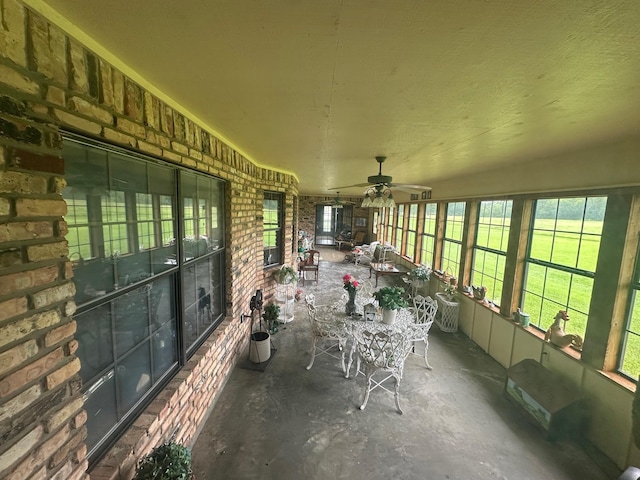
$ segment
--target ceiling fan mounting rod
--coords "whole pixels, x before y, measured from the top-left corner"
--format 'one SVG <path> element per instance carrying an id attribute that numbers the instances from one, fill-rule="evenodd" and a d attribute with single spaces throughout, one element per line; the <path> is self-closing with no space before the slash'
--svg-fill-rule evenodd
<path id="1" fill-rule="evenodd" d="M 382 164 L 387 158 L 383 156 L 375 156 L 376 160 L 379 164 L 379 171 L 378 175 L 370 176 L 368 178 L 369 183 L 374 184 L 383 184 L 388 185 L 393 181 L 391 176 L 382 175 Z"/>

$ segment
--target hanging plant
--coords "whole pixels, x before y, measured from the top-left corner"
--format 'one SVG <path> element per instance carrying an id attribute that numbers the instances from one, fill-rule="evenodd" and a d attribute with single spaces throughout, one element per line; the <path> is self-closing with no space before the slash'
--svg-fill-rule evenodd
<path id="1" fill-rule="evenodd" d="M 283 264 L 280 268 L 276 274 L 276 281 L 281 284 L 289 284 L 298 281 L 298 275 L 295 269 L 291 266 L 287 264 Z"/>

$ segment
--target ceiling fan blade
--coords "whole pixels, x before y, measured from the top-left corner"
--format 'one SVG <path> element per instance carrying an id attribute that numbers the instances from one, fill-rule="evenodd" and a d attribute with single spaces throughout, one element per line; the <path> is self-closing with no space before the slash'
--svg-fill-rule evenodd
<path id="1" fill-rule="evenodd" d="M 365 183 L 363 183 L 346 186 L 329 188 L 329 190 L 337 190 L 350 188 L 368 186 L 372 184 L 368 182 Z"/>
<path id="2" fill-rule="evenodd" d="M 428 190 L 432 190 L 432 188 L 428 186 L 411 184 L 402 184 L 393 183 L 389 184 L 390 189 L 391 188 L 395 188 L 401 190 L 405 189 L 408 190 L 418 190 L 423 191 Z"/>

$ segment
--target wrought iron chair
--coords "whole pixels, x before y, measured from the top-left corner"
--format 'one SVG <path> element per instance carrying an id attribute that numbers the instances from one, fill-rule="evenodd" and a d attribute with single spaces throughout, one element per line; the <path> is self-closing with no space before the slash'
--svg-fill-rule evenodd
<path id="1" fill-rule="evenodd" d="M 361 411 L 366 407 L 371 391 L 379 387 L 388 392 L 394 394 L 396 407 L 399 413 L 403 413 L 399 403 L 399 389 L 405 361 L 411 349 L 412 341 L 405 333 L 391 330 L 374 332 L 367 330 L 353 332 L 358 355 L 358 370 L 363 366 L 366 379 L 363 403 L 360 407 Z M 395 388 L 393 392 L 385 387 L 384 382 L 395 377 Z M 380 371 L 387 372 L 387 376 L 378 381 L 373 378 L 374 374 Z"/>
<path id="2" fill-rule="evenodd" d="M 312 368 L 315 358 L 324 354 L 336 359 L 340 359 L 343 373 L 346 373 L 345 356 L 346 348 L 346 343 L 349 337 L 348 332 L 343 321 L 338 320 L 332 314 L 331 318 L 319 318 L 317 309 L 315 303 L 315 298 L 313 294 L 306 294 L 305 301 L 308 311 L 311 330 L 312 342 L 310 354 L 311 358 L 306 370 L 310 370 Z M 328 307 L 320 307 L 326 311 L 335 311 L 336 306 Z M 341 354 L 339 358 L 335 351 L 336 347 Z"/>
<path id="3" fill-rule="evenodd" d="M 316 250 L 310 250 L 305 253 L 305 258 L 298 257 L 298 266 L 299 276 L 302 281 L 302 285 L 305 286 L 305 278 L 306 272 L 313 272 L 315 276 L 314 278 L 317 286 L 318 283 L 320 252 Z"/>
<path id="4" fill-rule="evenodd" d="M 370 244 L 362 246 L 362 254 L 356 256 L 355 261 L 355 265 L 361 265 L 359 264 L 367 265 L 374 261 L 377 248 L 380 243 L 381 242 L 375 241 Z"/>
<path id="5" fill-rule="evenodd" d="M 437 302 L 429 296 L 425 297 L 417 294 L 413 299 L 414 307 L 416 315 L 416 322 L 413 331 L 412 341 L 415 349 L 415 342 L 424 341 L 425 345 L 424 350 L 424 361 L 427 368 L 431 370 L 432 368 L 429 363 L 427 358 L 428 352 L 428 337 L 429 331 L 434 322 L 438 307 Z"/>

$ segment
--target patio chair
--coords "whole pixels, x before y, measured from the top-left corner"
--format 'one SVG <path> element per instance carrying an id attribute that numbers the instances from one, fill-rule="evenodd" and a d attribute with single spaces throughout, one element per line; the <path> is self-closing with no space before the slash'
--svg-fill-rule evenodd
<path id="1" fill-rule="evenodd" d="M 315 305 L 315 298 L 312 293 L 305 296 L 305 301 L 308 311 L 311 330 L 312 342 L 310 354 L 311 358 L 306 370 L 310 370 L 312 368 L 315 358 L 324 354 L 336 359 L 340 359 L 343 373 L 347 372 L 346 371 L 345 359 L 346 343 L 349 337 L 348 332 L 343 321 L 338 320 L 332 315 L 328 318 L 321 318 L 318 314 L 318 310 Z M 322 307 L 324 312 L 333 312 L 335 308 L 329 307 Z M 335 351 L 336 347 L 341 354 L 339 358 Z"/>
<path id="2" fill-rule="evenodd" d="M 319 266 L 320 256 L 320 252 L 316 250 L 310 250 L 304 254 L 304 258 L 298 257 L 298 268 L 299 276 L 302 281 L 303 287 L 305 284 L 305 280 L 306 272 L 313 272 L 316 285 L 318 284 Z"/>
<path id="3" fill-rule="evenodd" d="M 362 265 L 367 265 L 374 261 L 375 261 L 375 256 L 377 248 L 380 242 L 375 241 L 370 244 L 362 246 L 362 254 L 356 256 L 355 263 L 357 265 L 364 264 Z"/>
<path id="4" fill-rule="evenodd" d="M 433 324 L 438 307 L 437 302 L 429 296 L 425 297 L 420 295 L 416 295 L 413 300 L 416 317 L 416 324 L 413 330 L 414 334 L 412 340 L 414 347 L 413 353 L 415 353 L 415 342 L 424 341 L 424 361 L 426 366 L 430 371 L 432 368 L 428 361 L 428 336 L 430 328 Z"/>
<path id="5" fill-rule="evenodd" d="M 412 341 L 405 333 L 391 330 L 374 332 L 367 330 L 353 332 L 358 355 L 358 370 L 363 366 L 366 379 L 363 403 L 359 408 L 364 411 L 371 391 L 379 387 L 388 392 L 394 394 L 396 407 L 399 413 L 403 414 L 399 401 L 399 389 L 405 361 L 411 349 Z M 393 377 L 395 381 L 395 388 L 393 392 L 385 387 L 384 383 Z M 379 381 L 373 378 L 374 374 L 381 371 L 388 375 Z"/>

